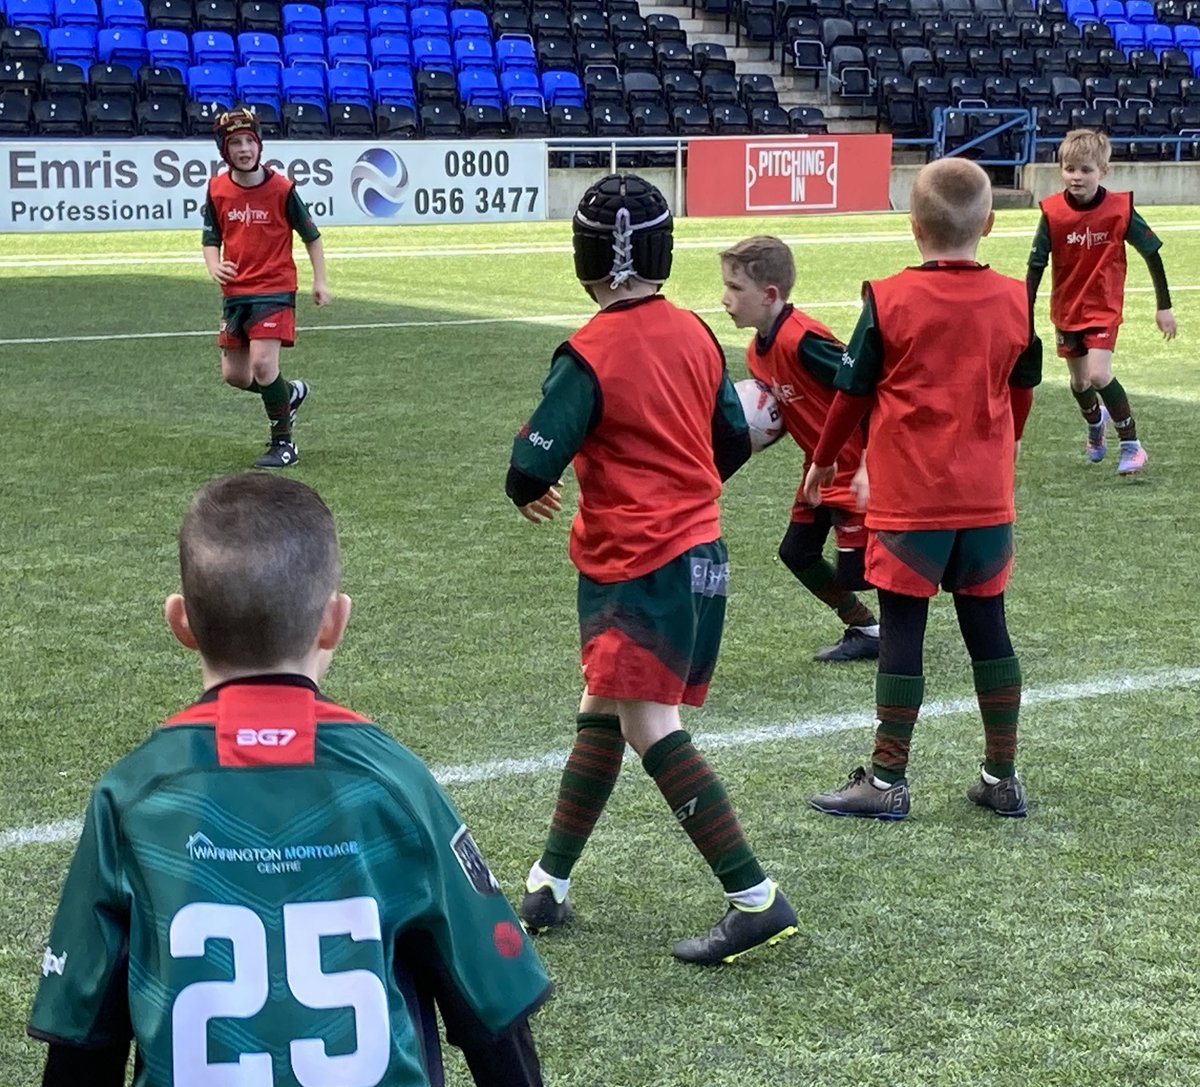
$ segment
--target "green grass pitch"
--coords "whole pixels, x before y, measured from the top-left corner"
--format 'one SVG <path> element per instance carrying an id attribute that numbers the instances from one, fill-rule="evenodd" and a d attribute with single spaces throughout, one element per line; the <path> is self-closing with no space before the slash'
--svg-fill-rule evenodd
<path id="1" fill-rule="evenodd" d="M 802 459 L 790 442 L 757 455 L 728 485 L 722 506 L 734 571 L 725 644 L 708 706 L 686 715 L 728 785 L 752 843 L 799 910 L 802 935 L 730 967 L 702 972 L 671 961 L 671 940 L 703 930 L 721 913 L 719 889 L 640 769 L 630 764 L 575 876 L 576 927 L 538 943 L 558 991 L 534 1022 L 548 1085 L 580 1087 L 739 1087 L 743 1084 L 1097 1087 L 1200 1084 L 1200 977 L 1195 970 L 1196 817 L 1200 775 L 1196 681 L 1197 448 L 1200 210 L 1149 208 L 1145 216 L 1162 235 L 1181 336 L 1165 344 L 1154 328 L 1149 275 L 1134 253 L 1116 363 L 1152 461 L 1144 479 L 1118 480 L 1114 461 L 1084 463 L 1082 424 L 1051 346 L 1018 469 L 1018 559 L 1007 610 L 1027 681 L 1020 764 L 1032 801 L 1029 819 L 1004 822 L 964 801 L 982 747 L 968 664 L 947 599 L 933 605 L 926 654 L 930 713 L 917 726 L 912 767 L 913 816 L 897 826 L 825 819 L 805 802 L 869 756 L 873 668 L 816 666 L 809 655 L 838 636 L 837 621 L 806 594 L 776 559 Z M 505 226 L 326 231 L 333 304 L 319 312 L 301 297 L 299 347 L 285 354 L 285 371 L 314 387 L 298 425 L 299 477 L 319 488 L 339 519 L 354 619 L 325 685 L 330 695 L 377 719 L 436 768 L 531 761 L 448 788 L 512 897 L 542 845 L 558 777 L 545 758 L 567 750 L 580 683 L 566 520 L 534 527 L 521 520 L 502 492 L 511 439 L 534 405 L 552 350 L 591 310 L 572 273 L 568 224 Z M 41 828 L 78 817 L 96 776 L 199 690 L 196 664 L 172 642 L 161 616 L 162 598 L 177 587 L 173 538 L 189 495 L 209 477 L 248 467 L 266 434 L 260 403 L 221 384 L 213 335 L 220 304 L 191 233 L 5 237 L 0 285 L 0 1087 L 37 1082 L 43 1049 L 22 1034 L 71 841 L 28 842 Z M 793 297 L 845 337 L 856 319 L 859 283 L 917 261 L 904 215 L 679 222 L 670 298 L 706 313 L 740 378 L 746 339 L 720 312 L 719 249 L 749 233 L 769 231 L 794 241 L 800 279 Z M 1003 212 L 980 257 L 1022 277 L 1036 212 Z M 1047 280 L 1039 305 L 1039 330 L 1048 337 Z M 469 1083 L 461 1063 L 450 1062 L 451 1083 Z"/>

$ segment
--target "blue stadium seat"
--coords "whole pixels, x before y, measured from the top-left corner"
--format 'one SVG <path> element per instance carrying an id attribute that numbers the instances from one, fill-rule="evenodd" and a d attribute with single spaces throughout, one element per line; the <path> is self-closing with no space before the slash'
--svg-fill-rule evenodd
<path id="1" fill-rule="evenodd" d="M 98 30 L 100 26 L 100 16 L 95 0 L 54 0 L 54 17 L 56 25 L 60 27 L 80 26 Z M 0 2 L 0 11 L 4 10 L 4 5 Z"/>
<path id="2" fill-rule="evenodd" d="M 456 68 L 460 70 L 481 67 L 494 71 L 496 67 L 496 59 L 490 39 L 473 36 L 453 40 L 453 53 Z"/>
<path id="3" fill-rule="evenodd" d="M 325 10 L 325 29 L 328 36 L 347 34 L 366 35 L 368 27 L 365 7 L 356 4 L 338 3 L 327 6 Z"/>
<path id="4" fill-rule="evenodd" d="M 1193 24 L 1179 24 L 1174 27 L 1174 43 L 1176 48 L 1191 50 L 1200 48 L 1200 27 Z"/>
<path id="5" fill-rule="evenodd" d="M 366 37 L 361 34 L 341 34 L 331 36 L 326 40 L 327 57 L 331 67 L 351 65 L 364 67 L 369 71 L 371 65 L 368 56 L 368 46 Z"/>
<path id="6" fill-rule="evenodd" d="M 313 34 L 324 34 L 324 22 L 321 9 L 311 4 L 296 3 L 284 5 L 282 9 L 283 23 L 283 28 L 285 35 L 296 33 Z"/>
<path id="7" fill-rule="evenodd" d="M 344 66 L 330 69 L 327 75 L 328 96 L 331 101 L 341 103 L 355 103 L 370 107 L 374 105 L 370 85 L 370 68 L 354 66 Z"/>
<path id="8" fill-rule="evenodd" d="M 1147 48 L 1153 49 L 1159 57 L 1164 50 L 1173 47 L 1174 39 L 1171 27 L 1156 23 L 1151 23 L 1144 26 L 1144 43 Z"/>
<path id="9" fill-rule="evenodd" d="M 51 28 L 47 34 L 47 48 L 50 59 L 57 63 L 75 63 L 87 69 L 97 58 L 97 31 L 89 27 L 77 25 Z"/>
<path id="10" fill-rule="evenodd" d="M 368 32 L 373 37 L 380 34 L 401 33 L 408 33 L 409 29 L 408 9 L 401 4 L 392 2 L 367 9 Z"/>
<path id="11" fill-rule="evenodd" d="M 126 27 L 145 30 L 148 26 L 146 13 L 142 0 L 101 0 L 101 16 L 104 27 L 109 28 Z"/>
<path id="12" fill-rule="evenodd" d="M 146 39 L 151 65 L 155 67 L 174 67 L 186 73 L 192 62 L 189 37 L 181 30 L 152 30 L 147 33 Z"/>
<path id="13" fill-rule="evenodd" d="M 325 109 L 327 102 L 323 69 L 311 66 L 304 66 L 296 68 L 287 68 L 282 73 L 282 90 L 285 101 L 291 103 L 303 103 L 315 105 Z"/>
<path id="14" fill-rule="evenodd" d="M 1149 0 L 1129 0 L 1126 4 L 1126 17 L 1129 22 L 1140 24 L 1154 22 L 1156 17 L 1153 3 Z"/>
<path id="15" fill-rule="evenodd" d="M 149 61 L 144 32 L 136 28 L 122 26 L 100 30 L 98 37 L 98 53 L 100 61 L 106 64 L 124 64 L 136 69 Z"/>
<path id="16" fill-rule="evenodd" d="M 1096 8 L 1097 14 L 1101 21 L 1111 24 L 1127 21 L 1123 0 L 1096 0 Z"/>
<path id="17" fill-rule="evenodd" d="M 195 31 L 192 36 L 192 53 L 193 63 L 198 65 L 211 64 L 226 64 L 232 69 L 237 60 L 233 37 L 224 31 Z"/>
<path id="18" fill-rule="evenodd" d="M 189 68 L 187 78 L 188 91 L 189 97 L 197 101 L 210 102 L 217 102 L 227 107 L 231 105 L 235 98 L 232 66 L 221 64 L 198 64 Z"/>
<path id="19" fill-rule="evenodd" d="M 429 5 L 423 5 L 410 9 L 409 15 L 411 31 L 414 37 L 430 35 L 448 37 L 450 32 L 449 21 L 446 10 Z"/>
<path id="20" fill-rule="evenodd" d="M 9 25 L 35 28 L 44 33 L 53 27 L 54 21 L 51 0 L 7 0 L 7 21 Z"/>
<path id="21" fill-rule="evenodd" d="M 500 83 L 504 100 L 506 106 L 536 105 L 545 108 L 545 99 L 538 76 L 535 71 L 525 68 L 508 68 L 501 72 Z"/>
<path id="22" fill-rule="evenodd" d="M 542 91 L 546 101 L 551 108 L 555 106 L 572 106 L 581 108 L 585 107 L 585 94 L 578 75 L 572 71 L 562 70 L 543 72 L 541 83 Z"/>
<path id="23" fill-rule="evenodd" d="M 248 64 L 237 68 L 235 75 L 235 87 L 238 99 L 250 103 L 272 105 L 277 111 L 281 106 L 281 67 L 271 64 L 262 65 Z"/>
<path id="24" fill-rule="evenodd" d="M 273 34 L 262 32 L 241 32 L 237 38 L 237 47 L 238 59 L 241 65 L 268 65 L 283 66 L 283 57 L 279 41 Z"/>
<path id="25" fill-rule="evenodd" d="M 483 10 L 476 8 L 455 8 L 450 11 L 450 23 L 451 37 L 456 40 L 465 37 L 481 37 L 491 41 L 491 27 L 489 17 Z"/>
<path id="26" fill-rule="evenodd" d="M 299 65 L 319 65 L 324 66 L 327 62 L 323 35 L 311 33 L 289 33 L 284 35 L 282 44 L 286 67 Z"/>
<path id="27" fill-rule="evenodd" d="M 401 104 L 415 108 L 416 98 L 412 74 L 411 70 L 405 67 L 394 66 L 374 69 L 371 77 L 372 89 L 376 101 L 382 104 Z"/>
<path id="28" fill-rule="evenodd" d="M 496 53 L 501 69 L 506 70 L 517 68 L 537 72 L 537 60 L 532 38 L 525 35 L 510 35 L 506 34 L 499 37 L 495 44 Z"/>
<path id="29" fill-rule="evenodd" d="M 1143 28 L 1141 24 L 1117 24 L 1113 29 L 1113 33 L 1115 46 L 1127 52 L 1132 49 L 1141 48 L 1144 42 Z"/>
<path id="30" fill-rule="evenodd" d="M 385 34 L 372 37 L 369 48 L 372 64 L 375 69 L 385 68 L 397 66 L 407 68 L 413 63 L 411 39 L 405 34 Z"/>
<path id="31" fill-rule="evenodd" d="M 499 83 L 494 72 L 489 69 L 476 67 L 467 69 L 458 73 L 457 84 L 460 98 L 465 105 L 491 105 L 499 109 L 503 105 Z"/>
<path id="32" fill-rule="evenodd" d="M 449 38 L 426 36 L 414 37 L 412 44 L 413 58 L 417 68 L 439 70 L 453 73 L 454 67 Z"/>

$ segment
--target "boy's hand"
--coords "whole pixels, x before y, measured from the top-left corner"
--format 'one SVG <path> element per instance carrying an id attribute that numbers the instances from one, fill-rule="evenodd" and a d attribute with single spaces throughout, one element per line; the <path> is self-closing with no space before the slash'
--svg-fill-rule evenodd
<path id="1" fill-rule="evenodd" d="M 833 482 L 836 472 L 836 465 L 820 466 L 813 464 L 809 469 L 804 482 L 804 500 L 810 506 L 815 507 L 820 505 L 820 489 Z"/>
<path id="2" fill-rule="evenodd" d="M 1174 339 L 1177 333 L 1177 327 L 1173 312 L 1169 309 L 1164 310 L 1160 310 L 1156 312 L 1156 325 L 1163 334 L 1167 341 Z"/>
<path id="3" fill-rule="evenodd" d="M 213 279 L 222 285 L 228 285 L 236 278 L 238 267 L 236 263 L 228 260 L 222 260 L 216 266 L 211 273 Z"/>
<path id="4" fill-rule="evenodd" d="M 551 486 L 542 497 L 518 508 L 524 518 L 533 523 L 553 520 L 556 513 L 562 510 L 561 494 L 557 486 Z"/>
<path id="5" fill-rule="evenodd" d="M 855 498 L 857 510 L 861 512 L 865 511 L 868 505 L 870 489 L 866 464 L 864 460 L 857 470 L 851 481 L 850 488 Z"/>
<path id="6" fill-rule="evenodd" d="M 322 307 L 331 301 L 331 294 L 324 283 L 314 284 L 312 292 L 313 299 L 317 307 Z"/>

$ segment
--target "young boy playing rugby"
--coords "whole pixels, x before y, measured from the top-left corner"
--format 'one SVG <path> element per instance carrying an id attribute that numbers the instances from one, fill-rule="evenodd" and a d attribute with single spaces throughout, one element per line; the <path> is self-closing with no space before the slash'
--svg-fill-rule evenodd
<path id="1" fill-rule="evenodd" d="M 300 482 L 263 472 L 215 480 L 195 495 L 178 536 L 183 593 L 166 598 L 166 619 L 177 640 L 198 653 L 204 694 L 109 771 L 95 789 L 48 941 L 28 1032 L 50 1045 L 44 1087 L 122 1087 L 131 1037 L 136 1042 L 135 1087 L 209 1083 L 424 1086 L 443 1082 L 435 1003 L 451 1043 L 463 1049 L 477 1085 L 537 1087 L 543 1082 L 527 1019 L 550 992 L 541 964 L 456 810 L 420 761 L 374 724 L 327 699 L 317 688 L 350 616 L 350 599 L 339 591 L 340 556 L 332 515 L 316 493 Z"/>
<path id="2" fill-rule="evenodd" d="M 747 239 L 720 254 L 724 287 L 723 306 L 738 328 L 754 327 L 756 335 L 745 351 L 749 373 L 769 387 L 779 405 L 786 429 L 805 454 L 806 470 L 835 393 L 834 382 L 845 348 L 828 328 L 787 302 L 795 280 L 795 265 L 791 249 L 777 237 L 758 236 Z M 803 473 L 791 511 L 791 522 L 779 549 L 780 559 L 811 594 L 835 611 L 845 627 L 841 640 L 815 653 L 814 660 L 834 662 L 878 659 L 879 631 L 876 619 L 852 590 L 870 588 L 863 579 L 863 559 L 866 537 L 860 505 L 865 505 L 866 472 L 862 460 L 862 435 L 852 435 L 838 460 L 838 473 L 832 486 L 822 489 L 819 506 L 810 506 L 803 498 Z M 831 529 L 837 537 L 837 570 L 822 555 Z"/>
<path id="3" fill-rule="evenodd" d="M 676 942 L 672 953 L 686 962 L 715 965 L 795 932 L 796 913 L 756 860 L 721 782 L 681 726 L 679 704 L 703 704 L 721 640 L 729 572 L 717 501 L 724 480 L 748 459 L 751 450 L 744 416 L 713 332 L 693 313 L 677 308 L 659 293 L 671 270 L 673 227 L 670 209 L 658 189 L 633 175 L 609 175 L 586 191 L 572 221 L 576 275 L 601 310 L 557 350 L 543 388 L 543 400 L 514 441 L 506 492 L 529 521 L 551 520 L 562 508 L 558 480 L 572 461 L 581 492 L 569 548 L 578 571 L 578 608 L 585 684 L 573 747 L 565 767 L 544 852 L 529 874 L 520 914 L 530 932 L 562 926 L 573 914 L 567 895 L 571 873 L 616 783 L 627 743 L 725 889 L 728 910 L 705 936 Z"/>
<path id="4" fill-rule="evenodd" d="M 292 231 L 303 239 L 313 268 L 312 296 L 318 308 L 329 302 L 321 237 L 292 181 L 261 162 L 262 142 L 257 117 L 243 107 L 220 114 L 213 128 L 217 145 L 230 170 L 210 180 L 204 210 L 203 255 L 210 276 L 220 284 L 224 298 L 223 315 L 218 339 L 223 379 L 232 386 L 260 395 L 270 423 L 270 438 L 265 452 L 254 462 L 257 468 L 284 468 L 295 464 L 299 458 L 292 431 L 297 412 L 310 392 L 303 380 L 286 381 L 280 373 L 280 348 L 294 345 L 297 272 L 292 255 Z"/>
<path id="5" fill-rule="evenodd" d="M 901 819 L 910 812 L 906 769 L 913 730 L 924 695 L 923 648 L 929 600 L 940 587 L 952 593 L 961 632 L 970 656 L 985 738 L 981 778 L 967 790 L 969 799 L 1004 816 L 1026 814 L 1025 790 L 1014 769 L 1022 676 L 1006 626 L 1003 595 L 1013 560 L 1014 456 L 1041 372 L 1041 344 L 1033 334 L 1025 286 L 976 262 L 977 245 L 993 224 L 991 185 L 982 168 L 967 160 L 946 157 L 922 168 L 912 191 L 911 226 L 923 263 L 883 280 L 864 283 L 864 307 L 837 378 L 838 389 L 805 481 L 805 498 L 816 504 L 821 488 L 834 480 L 838 455 L 869 409 L 870 491 L 866 577 L 878 589 L 881 640 L 876 689 L 877 728 L 870 772 L 859 766 L 846 786 L 812 798 L 813 807 L 832 815 Z"/>
<path id="6" fill-rule="evenodd" d="M 1124 388 L 1113 375 L 1112 359 L 1123 310 L 1127 242 L 1143 256 L 1149 269 L 1156 296 L 1156 325 L 1167 340 L 1174 339 L 1177 329 L 1160 251 L 1162 243 L 1133 207 L 1133 193 L 1107 191 L 1100 183 L 1107 174 L 1112 146 L 1104 133 L 1083 128 L 1068 132 L 1058 150 L 1065 190 L 1041 201 L 1042 215 L 1028 262 L 1027 285 L 1031 309 L 1047 262 L 1052 266 L 1051 316 L 1055 329 L 1058 354 L 1067 361 L 1072 392 L 1088 427 L 1084 453 L 1092 464 L 1103 460 L 1107 452 L 1106 431 L 1111 420 L 1120 441 L 1118 475 L 1131 475 L 1143 470 L 1148 462 Z"/>

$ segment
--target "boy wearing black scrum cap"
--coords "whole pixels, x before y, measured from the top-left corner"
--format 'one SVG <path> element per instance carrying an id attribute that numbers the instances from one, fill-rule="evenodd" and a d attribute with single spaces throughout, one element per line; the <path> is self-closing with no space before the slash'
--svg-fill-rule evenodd
<path id="1" fill-rule="evenodd" d="M 530 932 L 560 927 L 572 917 L 568 878 L 613 789 L 628 743 L 721 883 L 728 902 L 726 914 L 704 936 L 675 943 L 674 955 L 684 961 L 714 965 L 796 932 L 796 914 L 775 883 L 767 877 L 747 842 L 721 782 L 681 726 L 679 706 L 703 704 L 719 649 L 728 583 L 728 557 L 721 533 L 717 500 L 725 480 L 750 456 L 749 432 L 720 347 L 701 318 L 670 303 L 659 292 L 671 269 L 673 217 L 658 189 L 635 175 L 609 175 L 587 190 L 573 218 L 575 272 L 600 311 L 556 351 L 540 404 L 514 441 L 506 491 L 527 521 L 552 520 L 562 507 L 558 481 L 572 462 L 581 493 L 570 539 L 570 555 L 579 572 L 578 605 L 585 687 L 546 845 L 528 877 L 520 915 Z"/>
<path id="2" fill-rule="evenodd" d="M 321 238 L 293 181 L 261 162 L 262 142 L 257 118 L 249 109 L 241 108 L 221 113 L 213 128 L 220 155 L 230 169 L 210 180 L 204 209 L 203 254 L 210 276 L 219 283 L 225 300 L 218 341 L 223 379 L 232 386 L 261 396 L 271 428 L 266 451 L 254 463 L 259 468 L 285 468 L 299 460 L 292 429 L 296 416 L 310 389 L 303 380 L 285 381 L 280 372 L 280 348 L 294 345 L 297 272 L 292 255 L 292 232 L 298 233 L 306 246 L 313 270 L 312 296 L 317 307 L 329 302 Z"/>

